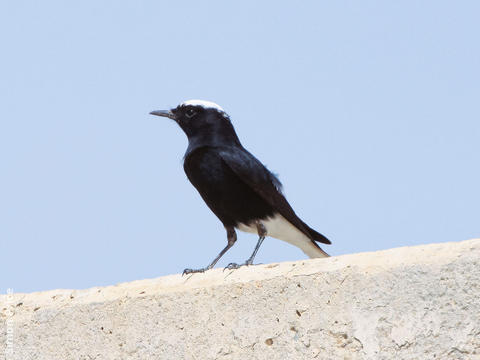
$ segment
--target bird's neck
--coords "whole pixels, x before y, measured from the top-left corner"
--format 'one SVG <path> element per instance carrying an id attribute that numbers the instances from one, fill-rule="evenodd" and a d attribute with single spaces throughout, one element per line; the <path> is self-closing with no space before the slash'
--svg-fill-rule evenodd
<path id="1" fill-rule="evenodd" d="M 189 143 L 185 156 L 186 156 L 195 150 L 202 147 L 221 147 L 242 146 L 235 132 L 202 132 L 188 138 Z"/>

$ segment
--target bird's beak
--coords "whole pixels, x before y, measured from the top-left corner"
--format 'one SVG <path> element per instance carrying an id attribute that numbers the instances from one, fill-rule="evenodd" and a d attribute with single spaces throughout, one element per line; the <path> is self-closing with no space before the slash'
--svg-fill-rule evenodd
<path id="1" fill-rule="evenodd" d="M 165 117 L 175 120 L 175 116 L 172 111 L 168 110 L 156 110 L 149 113 L 152 115 L 153 115 Z"/>

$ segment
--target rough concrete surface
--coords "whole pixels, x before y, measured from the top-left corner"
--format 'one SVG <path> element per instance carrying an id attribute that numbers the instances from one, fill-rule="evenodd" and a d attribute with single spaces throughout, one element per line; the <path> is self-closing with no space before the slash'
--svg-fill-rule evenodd
<path id="1" fill-rule="evenodd" d="M 253 266 L 233 271 L 219 269 L 186 277 L 176 275 L 84 290 L 58 290 L 27 294 L 0 295 L 0 351 L 11 359 L 269 359 L 480 359 L 480 239 L 463 242 L 436 244 L 286 263 Z"/>

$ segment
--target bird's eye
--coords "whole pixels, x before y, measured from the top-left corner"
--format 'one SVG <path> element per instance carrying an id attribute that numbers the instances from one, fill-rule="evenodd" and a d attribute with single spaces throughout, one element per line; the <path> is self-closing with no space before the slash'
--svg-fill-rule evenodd
<path id="1" fill-rule="evenodd" d="M 186 117 L 188 118 L 192 118 L 196 113 L 197 112 L 193 109 L 188 109 L 185 113 Z"/>

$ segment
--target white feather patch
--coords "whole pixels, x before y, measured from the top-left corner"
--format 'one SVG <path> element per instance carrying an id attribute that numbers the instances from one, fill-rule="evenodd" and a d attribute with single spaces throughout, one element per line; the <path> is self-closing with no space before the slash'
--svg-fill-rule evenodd
<path id="1" fill-rule="evenodd" d="M 199 106 L 200 106 L 206 109 L 215 109 L 221 112 L 225 112 L 224 109 L 217 104 L 213 102 L 202 100 L 197 100 L 193 99 L 195 100 L 188 100 L 181 103 L 180 106 L 186 105 Z"/>
<path id="2" fill-rule="evenodd" d="M 267 236 L 279 239 L 287 242 L 299 248 L 308 256 L 312 258 L 326 257 L 327 256 L 322 250 L 315 246 L 309 238 L 294 226 L 282 216 L 279 214 L 275 214 L 274 217 L 263 220 L 261 222 L 267 230 Z M 249 225 L 240 223 L 237 227 L 241 231 L 258 234 L 255 224 Z"/>

